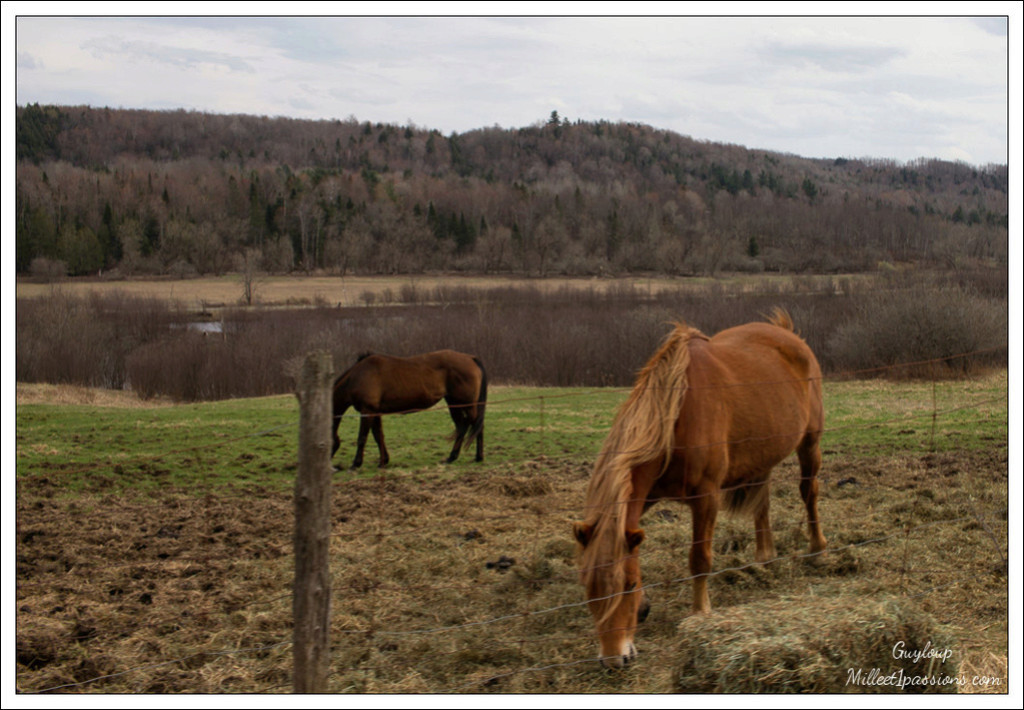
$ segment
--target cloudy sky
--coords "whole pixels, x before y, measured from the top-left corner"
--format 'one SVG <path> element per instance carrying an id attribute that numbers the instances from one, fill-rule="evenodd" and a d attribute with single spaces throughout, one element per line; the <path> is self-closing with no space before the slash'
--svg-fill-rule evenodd
<path id="1" fill-rule="evenodd" d="M 296 13 L 354 10 L 379 13 L 577 11 L 577 4 L 326 3 L 248 4 L 83 3 L 74 5 L 4 2 L 5 34 L 16 20 L 16 101 L 129 108 L 176 109 L 319 119 L 344 118 L 435 128 L 446 134 L 490 126 L 521 127 L 546 119 L 554 109 L 565 119 L 637 121 L 701 139 L 818 157 L 944 158 L 980 165 L 1007 162 L 1009 104 L 1018 99 L 1020 50 L 1008 46 L 1008 24 L 1020 32 L 1019 3 L 953 3 L 945 8 L 1011 17 L 838 17 L 664 16 L 670 12 L 723 12 L 753 6 L 759 11 L 828 11 L 828 5 L 676 3 L 596 4 L 603 11 L 628 9 L 663 16 L 231 17 L 116 17 L 109 13 L 272 11 L 285 7 Z M 848 11 L 911 11 L 899 4 L 843 3 L 834 7 Z M 95 16 L 38 16 L 57 8 Z M 1019 129 L 1019 111 L 1013 109 L 1009 123 Z"/>

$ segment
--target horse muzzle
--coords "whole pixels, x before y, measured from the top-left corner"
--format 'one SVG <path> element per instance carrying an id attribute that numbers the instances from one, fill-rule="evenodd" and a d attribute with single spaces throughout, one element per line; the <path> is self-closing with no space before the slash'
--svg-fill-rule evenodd
<path id="1" fill-rule="evenodd" d="M 620 653 L 602 656 L 599 659 L 601 664 L 604 668 L 617 670 L 628 666 L 636 657 L 637 653 L 633 642 L 627 642 L 622 652 Z"/>

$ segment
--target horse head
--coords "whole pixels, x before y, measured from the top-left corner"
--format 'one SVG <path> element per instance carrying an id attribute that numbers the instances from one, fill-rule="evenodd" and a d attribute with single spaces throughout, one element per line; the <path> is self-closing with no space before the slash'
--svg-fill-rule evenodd
<path id="1" fill-rule="evenodd" d="M 643 591 L 638 560 L 638 549 L 645 536 L 641 529 L 625 530 L 624 540 L 609 540 L 608 530 L 601 534 L 595 534 L 597 525 L 577 521 L 574 525 L 574 534 L 579 545 L 581 568 L 580 574 L 589 608 L 596 622 L 599 645 L 599 657 L 604 667 L 621 668 L 637 656 L 633 638 L 637 625 L 645 619 L 649 611 L 649 604 Z"/>

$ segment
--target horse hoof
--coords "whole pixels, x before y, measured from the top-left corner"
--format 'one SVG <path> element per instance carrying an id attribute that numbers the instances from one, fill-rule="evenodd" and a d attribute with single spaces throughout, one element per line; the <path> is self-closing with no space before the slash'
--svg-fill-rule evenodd
<path id="1" fill-rule="evenodd" d="M 826 566 L 828 562 L 825 549 L 820 551 L 808 553 L 804 558 L 805 563 L 812 567 L 819 568 Z"/>

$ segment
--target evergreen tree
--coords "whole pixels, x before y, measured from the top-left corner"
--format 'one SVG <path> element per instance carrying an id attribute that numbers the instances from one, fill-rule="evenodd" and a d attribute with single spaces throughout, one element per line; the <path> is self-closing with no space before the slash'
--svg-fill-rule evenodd
<path id="1" fill-rule="evenodd" d="M 16 256 L 17 268 L 19 272 L 27 271 L 33 259 L 37 257 L 57 258 L 57 230 L 52 218 L 46 210 L 37 207 L 28 209 L 18 221 L 16 227 Z"/>
<path id="2" fill-rule="evenodd" d="M 150 256 L 156 253 L 160 246 L 160 226 L 159 222 L 155 216 L 151 214 L 146 217 L 143 228 L 143 235 L 141 252 L 143 256 Z"/>
<path id="3" fill-rule="evenodd" d="M 805 177 L 802 184 L 802 189 L 806 196 L 813 202 L 818 193 L 818 190 L 815 184 L 811 181 L 809 177 Z"/>
<path id="4" fill-rule="evenodd" d="M 755 187 L 753 177 L 751 171 L 748 169 L 744 171 L 742 178 L 742 189 L 748 192 L 753 193 Z"/>
<path id="5" fill-rule="evenodd" d="M 58 137 L 62 129 L 65 117 L 58 107 L 50 106 L 41 107 L 36 102 L 18 110 L 16 124 L 16 152 L 17 160 L 29 160 L 36 164 L 46 159 L 58 159 L 60 155 Z"/>
<path id="6" fill-rule="evenodd" d="M 458 225 L 455 235 L 456 251 L 461 254 L 470 252 L 475 245 L 477 235 L 472 226 L 465 218 L 464 214 L 460 214 Z"/>
<path id="7" fill-rule="evenodd" d="M 103 252 L 102 247 L 95 233 L 87 227 L 76 227 L 68 223 L 62 230 L 58 238 L 58 252 L 60 259 L 64 261 L 67 266 L 69 275 L 82 275 L 94 273 L 103 267 Z"/>

